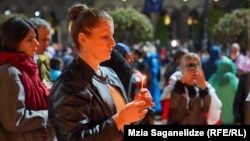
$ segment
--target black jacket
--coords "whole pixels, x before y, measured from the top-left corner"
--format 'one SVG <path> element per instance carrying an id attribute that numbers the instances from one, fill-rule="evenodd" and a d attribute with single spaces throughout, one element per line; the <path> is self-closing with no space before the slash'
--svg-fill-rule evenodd
<path id="1" fill-rule="evenodd" d="M 76 57 L 72 62 L 69 67 L 65 70 L 54 84 L 52 88 L 50 93 L 48 102 L 49 108 L 49 119 L 54 127 L 59 141 L 83 140 L 100 141 L 98 140 L 107 141 L 116 141 L 123 140 L 123 136 L 122 132 L 118 131 L 117 127 L 115 123 L 111 117 L 116 113 L 116 109 L 113 101 L 108 89 L 107 84 L 109 84 L 117 88 L 121 92 L 122 96 L 127 103 L 128 99 L 123 86 L 121 82 L 115 72 L 111 69 L 107 67 L 100 67 L 104 77 L 98 76 L 95 74 L 94 70 L 90 68 L 87 64 L 78 57 Z"/>
<path id="2" fill-rule="evenodd" d="M 250 109 L 249 105 L 250 106 L 249 102 L 246 101 L 246 99 L 249 93 L 250 89 L 250 72 L 248 72 L 243 74 L 239 77 L 239 81 L 236 93 L 234 100 L 233 107 L 234 119 L 234 123 L 237 124 L 250 124 L 250 123 L 245 123 L 246 121 L 250 121 L 244 117 L 250 117 L 249 112 L 245 112 L 248 107 Z"/>
<path id="3" fill-rule="evenodd" d="M 132 78 L 133 71 L 132 69 L 124 57 L 118 52 L 116 48 L 114 48 L 112 53 L 111 54 L 111 59 L 110 59 L 106 61 L 101 63 L 102 66 L 106 66 L 112 68 L 117 74 L 123 84 L 123 85 L 128 96 L 131 97 L 130 95 L 133 91 L 133 88 L 132 88 L 134 84 L 133 85 Z"/>

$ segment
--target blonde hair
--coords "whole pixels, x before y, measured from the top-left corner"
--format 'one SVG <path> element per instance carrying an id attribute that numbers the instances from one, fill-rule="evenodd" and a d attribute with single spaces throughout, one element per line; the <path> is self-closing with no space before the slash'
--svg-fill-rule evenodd
<path id="1" fill-rule="evenodd" d="M 181 69 L 183 70 L 186 64 L 187 60 L 193 59 L 197 61 L 198 63 L 199 68 L 203 68 L 201 66 L 201 62 L 200 58 L 198 54 L 191 52 L 186 53 L 182 58 L 181 63 Z"/>

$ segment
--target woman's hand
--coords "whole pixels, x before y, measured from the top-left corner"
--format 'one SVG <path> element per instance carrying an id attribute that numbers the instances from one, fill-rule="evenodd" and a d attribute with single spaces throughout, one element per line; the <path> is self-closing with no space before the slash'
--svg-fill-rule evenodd
<path id="1" fill-rule="evenodd" d="M 148 108 L 154 106 L 155 104 L 153 101 L 152 97 L 148 89 L 147 88 L 143 88 L 139 90 L 136 94 L 134 98 L 134 100 L 140 100 L 138 101 L 142 100 L 145 101 L 148 106 Z"/>
<path id="2" fill-rule="evenodd" d="M 180 80 L 181 80 L 182 83 L 192 86 L 197 85 L 201 87 L 203 89 L 207 88 L 206 87 L 206 82 L 205 78 L 204 73 L 201 69 L 197 69 L 195 70 L 189 71 L 183 74 L 183 75 Z"/>
<path id="3" fill-rule="evenodd" d="M 199 87 L 203 90 L 207 87 L 206 84 L 205 76 L 203 71 L 201 70 L 200 69 L 197 73 L 197 75 L 196 82 Z"/>
<path id="4" fill-rule="evenodd" d="M 124 125 L 134 123 L 132 122 L 137 122 L 143 119 L 147 113 L 149 108 L 155 105 L 155 103 L 154 103 L 151 95 L 148 89 L 144 88 L 142 88 L 137 92 L 133 101 L 129 103 L 120 111 L 115 115 L 114 114 L 113 118 L 119 130 L 123 131 L 123 129 Z"/>
<path id="5" fill-rule="evenodd" d="M 190 71 L 183 73 L 183 75 L 180 80 L 183 84 L 186 84 L 192 86 L 196 85 L 197 72 L 194 70 L 192 71 Z"/>
<path id="6" fill-rule="evenodd" d="M 119 130 L 123 131 L 123 129 L 124 125 L 128 125 L 134 122 L 136 122 L 142 120 L 144 118 L 148 111 L 148 107 L 147 103 L 143 100 L 135 100 L 125 105 L 125 107 L 123 109 L 113 116 L 113 118 Z"/>

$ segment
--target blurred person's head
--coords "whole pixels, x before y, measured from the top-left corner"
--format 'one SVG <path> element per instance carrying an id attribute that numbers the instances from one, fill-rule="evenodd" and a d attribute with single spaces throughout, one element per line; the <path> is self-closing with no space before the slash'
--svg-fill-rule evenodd
<path id="1" fill-rule="evenodd" d="M 134 48 L 132 52 L 134 60 L 138 60 L 143 58 L 144 57 L 144 53 L 142 49 L 140 48 L 135 48 L 135 50 Z"/>
<path id="2" fill-rule="evenodd" d="M 50 61 L 50 68 L 56 70 L 61 70 L 63 67 L 63 63 L 62 59 L 58 57 L 53 57 L 55 58 L 51 58 Z"/>
<path id="3" fill-rule="evenodd" d="M 198 54 L 190 52 L 188 53 L 187 53 L 182 57 L 181 64 L 181 68 L 182 72 L 187 73 L 194 71 L 197 69 L 201 69 L 201 61 L 199 56 L 198 55 Z"/>
<path id="4" fill-rule="evenodd" d="M 190 74 L 193 80 L 194 81 L 190 81 L 189 80 L 188 85 L 196 85 L 196 79 L 198 76 L 201 69 L 202 71 L 200 56 L 199 58 L 198 54 L 190 52 L 191 53 L 187 53 L 182 57 L 181 64 L 181 70 L 184 76 L 185 75 Z"/>
<path id="5" fill-rule="evenodd" d="M 118 51 L 126 60 L 130 65 L 134 62 L 134 59 L 132 55 L 130 47 L 124 43 L 119 43 L 121 42 L 117 43 L 116 43 L 115 47 Z"/>
<path id="6" fill-rule="evenodd" d="M 182 49 L 179 50 L 174 54 L 173 59 L 173 63 L 177 63 L 180 64 L 181 62 L 182 57 L 187 53 L 188 53 L 188 50 Z"/>
<path id="7" fill-rule="evenodd" d="M 238 43 L 234 43 L 232 44 L 230 50 L 231 48 L 230 52 L 231 50 L 231 56 L 234 57 L 238 55 L 240 51 L 240 47 Z"/>
<path id="8" fill-rule="evenodd" d="M 34 18 L 30 18 L 30 20 L 36 27 L 38 32 L 38 36 L 39 46 L 37 51 L 37 55 L 38 53 L 39 55 L 44 54 L 44 53 L 49 46 L 51 39 L 51 27 L 49 23 L 45 20 L 41 18 L 37 17 L 32 17 Z"/>
<path id="9" fill-rule="evenodd" d="M 222 54 L 221 47 L 218 45 L 212 45 L 212 46 L 209 51 L 210 58 L 211 60 L 215 60 L 220 59 Z"/>

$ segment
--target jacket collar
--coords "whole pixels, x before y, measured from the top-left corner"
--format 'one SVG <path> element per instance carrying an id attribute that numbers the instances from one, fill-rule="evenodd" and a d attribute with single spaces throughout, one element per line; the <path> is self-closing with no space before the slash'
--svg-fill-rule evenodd
<path id="1" fill-rule="evenodd" d="M 76 74 L 77 72 L 79 77 L 84 79 L 90 82 L 92 81 L 92 78 L 96 79 L 101 82 L 103 83 L 107 83 L 108 80 L 107 75 L 105 71 L 106 70 L 101 69 L 102 67 L 100 69 L 102 70 L 103 76 L 97 75 L 95 71 L 83 60 L 78 56 L 77 56 L 74 61 L 74 65 L 71 67 L 76 67 L 72 69 L 77 70 L 76 72 Z"/>

